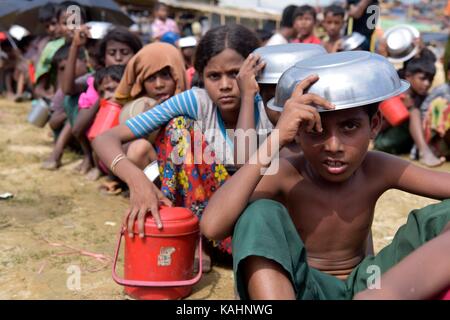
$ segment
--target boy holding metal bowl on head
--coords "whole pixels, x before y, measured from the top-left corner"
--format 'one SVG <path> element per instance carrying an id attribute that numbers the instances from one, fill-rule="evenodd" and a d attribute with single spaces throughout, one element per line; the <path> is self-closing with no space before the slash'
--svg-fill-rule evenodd
<path id="1" fill-rule="evenodd" d="M 428 170 L 382 152 L 368 151 L 369 141 L 374 138 L 381 124 L 378 103 L 407 90 L 410 85 L 405 81 L 401 81 L 391 64 L 380 55 L 360 51 L 330 54 L 303 60 L 285 72 L 277 85 L 275 104 L 284 107 L 275 129 L 244 166 L 237 171 L 211 198 L 204 212 L 201 227 L 202 234 L 212 239 L 222 239 L 233 234 L 233 260 L 236 284 L 240 297 L 244 299 L 403 299 L 424 299 L 431 298 L 450 287 L 450 201 L 446 200 L 410 213 L 407 223 L 399 229 L 392 242 L 375 256 L 366 256 L 365 249 L 377 200 L 387 190 L 393 188 L 440 200 L 450 198 L 450 174 Z M 303 153 L 279 159 L 278 171 L 269 175 L 263 173 L 271 164 L 280 149 L 294 140 L 299 144 Z M 354 70 L 365 76 L 355 77 Z"/>

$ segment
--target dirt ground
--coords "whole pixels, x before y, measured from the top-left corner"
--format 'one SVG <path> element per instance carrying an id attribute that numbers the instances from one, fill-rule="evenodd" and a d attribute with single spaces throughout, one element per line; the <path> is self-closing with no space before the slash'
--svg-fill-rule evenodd
<path id="1" fill-rule="evenodd" d="M 72 171 L 80 161 L 80 157 L 70 152 L 64 155 L 62 168 L 54 172 L 40 170 L 40 164 L 52 150 L 52 139 L 48 128 L 41 129 L 26 123 L 26 117 L 30 108 L 30 103 L 13 103 L 0 99 L 0 193 L 9 192 L 14 193 L 14 198 L 0 201 L 0 299 L 124 299 L 122 288 L 112 280 L 110 259 L 113 255 L 122 216 L 128 201 L 120 196 L 103 196 L 98 191 L 99 182 L 91 182 Z M 411 195 L 391 189 L 383 195 L 376 208 L 373 232 L 376 252 L 389 243 L 398 227 L 406 221 L 406 216 L 411 209 L 421 207 L 435 201 Z M 195 287 L 189 299 L 234 299 L 233 278 L 230 266 L 215 265 L 211 273 L 205 275 Z M 72 276 L 79 271 L 81 282 L 78 288 Z M 100 255 L 95 257 L 87 255 L 84 251 Z M 448 163 L 439 170 L 450 170 Z"/>

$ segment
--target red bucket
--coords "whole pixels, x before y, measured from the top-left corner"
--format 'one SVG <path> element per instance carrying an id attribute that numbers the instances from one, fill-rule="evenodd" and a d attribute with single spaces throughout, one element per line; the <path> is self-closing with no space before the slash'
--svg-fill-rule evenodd
<path id="1" fill-rule="evenodd" d="M 409 112 L 402 100 L 403 95 L 399 95 L 386 100 L 381 103 L 379 107 L 380 111 L 389 124 L 393 126 L 398 126 L 409 118 Z"/>
<path id="2" fill-rule="evenodd" d="M 118 125 L 119 123 L 119 117 L 121 110 L 121 105 L 114 102 L 108 100 L 102 99 L 100 102 L 100 107 L 98 111 L 94 121 L 87 134 L 89 140 L 94 140 L 97 136 L 110 129 Z"/>
<path id="3" fill-rule="evenodd" d="M 112 276 L 117 283 L 125 286 L 125 293 L 132 298 L 142 300 L 172 300 L 184 298 L 191 293 L 193 285 L 199 281 L 202 275 L 202 262 L 199 258 L 199 271 L 193 278 L 195 249 L 198 241 L 198 252 L 201 253 L 201 238 L 199 230 L 199 220 L 189 209 L 178 207 L 162 207 L 159 212 L 163 225 L 163 230 L 158 229 L 151 215 L 147 216 L 145 223 L 145 238 L 139 238 L 137 222 L 134 227 L 134 237 L 130 238 L 126 229 L 122 229 L 116 249 Z M 124 268 L 124 279 L 120 278 L 115 271 L 122 237 L 125 237 Z"/>

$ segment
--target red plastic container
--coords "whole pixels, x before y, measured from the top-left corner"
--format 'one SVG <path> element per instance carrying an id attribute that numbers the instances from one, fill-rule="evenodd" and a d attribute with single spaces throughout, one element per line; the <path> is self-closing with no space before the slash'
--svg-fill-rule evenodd
<path id="1" fill-rule="evenodd" d="M 137 221 L 134 227 L 134 237 L 130 238 L 126 229 L 122 228 L 116 250 L 113 268 L 113 278 L 117 283 L 125 286 L 125 293 L 132 298 L 142 300 L 172 300 L 184 298 L 191 293 L 193 285 L 199 281 L 202 275 L 202 262 L 199 258 L 199 270 L 197 275 L 193 278 L 195 248 L 198 241 L 198 252 L 201 252 L 201 239 L 199 229 L 199 220 L 189 209 L 178 207 L 161 207 L 160 214 L 164 229 L 158 230 L 152 216 L 148 215 L 145 222 L 145 236 L 141 239 L 138 235 Z M 125 237 L 124 268 L 124 280 L 116 274 L 116 266 L 122 238 Z"/>
<path id="2" fill-rule="evenodd" d="M 409 118 L 409 112 L 402 100 L 403 95 L 399 95 L 386 100 L 381 103 L 379 107 L 380 111 L 389 124 L 393 126 L 398 126 Z"/>
<path id="3" fill-rule="evenodd" d="M 119 117 L 121 110 L 121 105 L 114 102 L 108 100 L 102 99 L 100 102 L 100 107 L 98 111 L 94 121 L 87 134 L 89 140 L 94 140 L 97 136 L 110 129 L 118 125 L 119 123 Z"/>

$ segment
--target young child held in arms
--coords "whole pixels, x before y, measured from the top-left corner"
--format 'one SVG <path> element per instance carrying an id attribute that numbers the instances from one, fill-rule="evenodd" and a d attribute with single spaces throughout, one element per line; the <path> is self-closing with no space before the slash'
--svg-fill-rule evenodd
<path id="1" fill-rule="evenodd" d="M 321 78 L 313 74 L 298 84 L 287 102 L 275 129 L 246 164 L 225 183 L 211 198 L 201 220 L 201 230 L 206 237 L 218 240 L 233 235 L 233 259 L 236 283 L 241 299 L 349 299 L 353 298 L 416 299 L 431 298 L 450 286 L 450 258 L 448 251 L 450 244 L 450 204 L 448 200 L 411 213 L 407 222 L 397 233 L 392 243 L 375 256 L 365 256 L 366 242 L 372 224 L 375 205 L 379 197 L 387 190 L 393 188 L 437 199 L 450 198 L 450 174 L 428 170 L 387 154 L 368 150 L 370 139 L 374 138 L 382 122 L 375 103 L 340 109 L 318 95 L 304 92 L 318 81 L 328 81 L 323 72 Z M 263 174 L 279 149 L 295 140 L 304 152 L 279 160 L 278 172 L 269 176 Z M 367 290 L 368 280 L 373 274 L 373 267 L 382 273 L 379 290 Z M 306 67 L 312 63 L 323 64 L 330 71 L 334 65 L 328 65 L 328 55 L 302 61 Z M 381 58 L 375 61 L 381 69 L 389 63 Z M 361 78 L 366 87 L 369 83 L 368 78 Z M 319 112 L 316 106 L 320 106 L 327 112 Z"/>

